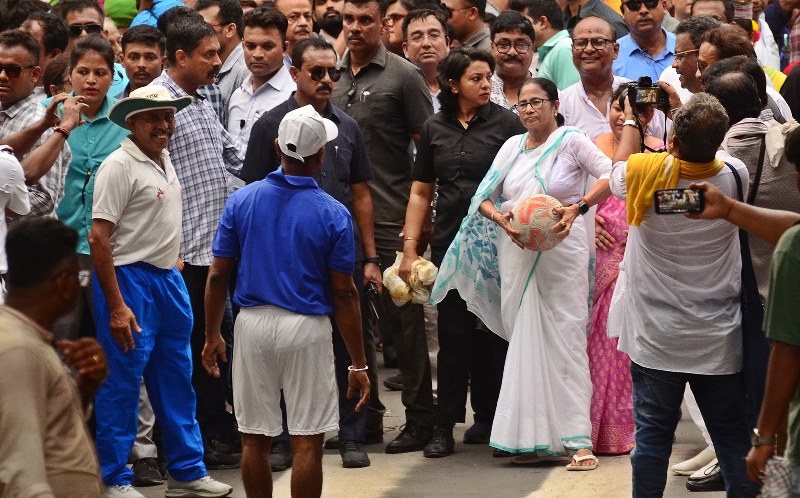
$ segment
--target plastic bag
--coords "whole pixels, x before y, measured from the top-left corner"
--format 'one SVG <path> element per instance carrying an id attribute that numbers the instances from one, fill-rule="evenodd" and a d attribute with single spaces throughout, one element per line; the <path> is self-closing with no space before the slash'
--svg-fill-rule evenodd
<path id="1" fill-rule="evenodd" d="M 388 290 L 393 301 L 396 306 L 402 306 L 410 301 L 416 304 L 423 304 L 429 302 L 431 287 L 435 280 L 439 270 L 430 262 L 421 257 L 412 264 L 409 284 L 406 284 L 399 276 L 399 268 L 403 259 L 403 253 L 397 252 L 397 256 L 394 264 L 385 270 L 383 276 L 383 285 Z"/>

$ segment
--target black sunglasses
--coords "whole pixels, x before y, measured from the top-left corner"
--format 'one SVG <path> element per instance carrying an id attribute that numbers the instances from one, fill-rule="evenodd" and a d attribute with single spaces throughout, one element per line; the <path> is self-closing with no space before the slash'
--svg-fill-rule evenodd
<path id="1" fill-rule="evenodd" d="M 95 23 L 89 23 L 85 24 L 77 24 L 69 25 L 69 36 L 73 38 L 79 37 L 84 30 L 88 34 L 97 34 L 101 33 L 103 27 L 99 24 Z"/>
<path id="2" fill-rule="evenodd" d="M 337 82 L 341 78 L 342 72 L 340 69 L 334 68 L 326 68 L 317 66 L 307 70 L 311 77 L 315 81 L 320 81 L 324 78 L 326 73 L 330 78 L 333 82 Z"/>
<path id="3" fill-rule="evenodd" d="M 31 65 L 23 67 L 16 65 L 0 65 L 0 73 L 4 72 L 8 78 L 14 79 L 20 77 L 23 70 L 30 69 L 36 67 L 36 65 Z"/>
<path id="4" fill-rule="evenodd" d="M 648 9 L 652 9 L 658 6 L 661 2 L 661 0 L 631 0 L 622 3 L 624 6 L 632 11 L 636 11 L 640 10 L 643 3 Z"/>

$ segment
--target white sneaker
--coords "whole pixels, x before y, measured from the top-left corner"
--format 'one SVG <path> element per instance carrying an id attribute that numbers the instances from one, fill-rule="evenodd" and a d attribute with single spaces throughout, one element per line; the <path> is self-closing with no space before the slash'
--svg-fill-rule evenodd
<path id="1" fill-rule="evenodd" d="M 137 491 L 132 485 L 114 485 L 112 486 L 107 486 L 105 496 L 107 498 L 146 498 L 142 494 Z"/>
<path id="2" fill-rule="evenodd" d="M 717 458 L 715 458 L 705 466 L 694 473 L 690 475 L 689 479 L 692 480 L 702 479 L 708 477 L 721 471 L 720 467 L 719 467 Z"/>
<path id="3" fill-rule="evenodd" d="M 692 458 L 674 465 L 671 469 L 674 475 L 689 476 L 706 466 L 715 458 L 715 452 L 708 447 Z"/>
<path id="4" fill-rule="evenodd" d="M 170 477 L 168 481 L 165 496 L 169 498 L 185 497 L 202 498 L 219 498 L 227 496 L 232 493 L 232 487 L 226 484 L 220 483 L 207 475 L 199 479 L 192 481 L 178 481 Z"/>

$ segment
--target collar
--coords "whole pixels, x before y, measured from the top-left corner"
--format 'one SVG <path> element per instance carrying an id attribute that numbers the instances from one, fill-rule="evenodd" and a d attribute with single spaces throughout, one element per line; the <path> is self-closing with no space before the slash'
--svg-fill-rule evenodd
<path id="1" fill-rule="evenodd" d="M 278 169 L 268 174 L 267 180 L 275 184 L 286 186 L 290 188 L 306 189 L 319 188 L 313 177 L 286 175 L 284 174 L 282 164 Z"/>
<path id="2" fill-rule="evenodd" d="M 30 94 L 8 108 L 1 111 L 10 119 L 14 119 L 20 112 L 25 110 L 29 106 L 35 104 L 39 98 L 35 91 Z"/>
<path id="3" fill-rule="evenodd" d="M 291 81 L 291 74 L 284 64 L 282 65 L 276 73 L 265 83 L 254 91 L 252 88 L 252 74 L 248 70 L 246 78 L 242 82 L 241 89 L 245 92 L 251 95 L 256 95 L 265 91 L 270 87 L 276 91 L 280 91 Z"/>
<path id="4" fill-rule="evenodd" d="M 565 28 L 555 34 L 542 45 L 537 51 L 541 59 L 560 42 L 565 39 L 569 39 L 569 33 Z M 571 39 L 570 44 L 571 46 Z"/>
<path id="5" fill-rule="evenodd" d="M 342 119 L 339 113 L 343 112 L 328 102 L 327 107 L 323 115 L 323 117 L 331 120 L 337 124 L 341 123 Z M 295 99 L 296 91 L 292 92 L 290 97 L 287 101 L 287 113 L 299 108 L 299 105 Z"/>
<path id="6" fill-rule="evenodd" d="M 387 51 L 383 44 L 381 43 L 378 48 L 378 49 L 371 59 L 367 65 L 375 64 L 383 68 L 385 67 L 388 59 Z M 346 53 L 342 58 L 340 68 L 351 68 L 351 53 L 348 49 Z"/>
<path id="7" fill-rule="evenodd" d="M 627 52 L 625 55 L 631 56 L 638 51 L 647 57 L 657 60 L 664 58 L 666 55 L 674 53 L 675 39 L 674 34 L 667 32 L 662 26 L 661 30 L 665 37 L 665 49 L 655 57 L 653 57 L 643 50 L 634 39 L 631 34 L 629 34 L 619 39 L 618 43 L 620 44 L 620 51 L 621 53 L 627 44 Z"/>
<path id="8" fill-rule="evenodd" d="M 194 95 L 190 95 L 181 88 L 170 76 L 166 67 L 162 72 L 160 77 L 163 81 L 164 86 L 168 89 L 173 96 L 173 98 L 177 98 L 185 96 L 189 96 L 196 99 L 198 97 L 205 98 L 197 93 Z"/>
<path id="9" fill-rule="evenodd" d="M 29 317 L 23 313 L 7 305 L 0 305 L 0 310 L 4 311 L 8 313 L 27 324 L 37 333 L 37 337 L 43 342 L 48 344 L 52 344 L 54 340 L 54 335 L 45 329 Z"/>
<path id="10" fill-rule="evenodd" d="M 612 93 L 623 83 L 631 81 L 626 78 L 612 74 Z M 579 84 L 577 88 L 580 96 L 584 101 L 588 101 L 588 95 L 585 90 L 583 83 L 583 81 L 579 81 Z"/>
<path id="11" fill-rule="evenodd" d="M 571 13 L 568 3 L 564 10 L 567 18 L 569 18 L 592 12 L 596 9 L 599 0 L 588 0 L 587 2 L 578 8 L 578 13 Z"/>
<path id="12" fill-rule="evenodd" d="M 484 39 L 488 39 L 490 35 L 490 30 L 485 26 L 478 31 L 462 43 L 462 46 L 474 47 L 481 43 Z"/>
<path id="13" fill-rule="evenodd" d="M 164 172 L 153 160 L 143 153 L 135 143 L 131 139 L 129 135 L 120 142 L 120 147 L 132 157 L 136 161 L 150 164 L 157 168 L 160 171 Z M 169 153 L 166 148 L 161 152 L 162 163 L 166 164 L 169 159 Z"/>
<path id="14" fill-rule="evenodd" d="M 467 130 L 464 130 L 462 126 L 455 115 L 451 113 L 442 114 L 442 116 L 452 123 L 458 126 L 459 129 L 466 131 L 474 125 L 472 124 L 481 121 L 488 121 L 492 110 L 492 106 L 497 104 L 490 102 L 486 104 L 479 107 L 475 115 L 469 123 Z"/>
<path id="15" fill-rule="evenodd" d="M 227 73 L 232 70 L 234 65 L 240 61 L 244 62 L 244 56 L 242 44 L 241 42 L 236 44 L 236 45 L 232 51 L 228 56 L 225 61 L 222 65 L 218 73 L 219 74 Z"/>

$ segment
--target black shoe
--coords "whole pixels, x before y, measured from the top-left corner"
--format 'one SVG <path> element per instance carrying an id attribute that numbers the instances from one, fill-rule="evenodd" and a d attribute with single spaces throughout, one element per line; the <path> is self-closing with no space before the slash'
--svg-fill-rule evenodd
<path id="1" fill-rule="evenodd" d="M 686 483 L 686 488 L 690 491 L 700 492 L 719 491 L 725 491 L 725 482 L 718 463 L 716 466 L 712 467 L 706 476 L 696 479 L 689 479 Z"/>
<path id="2" fill-rule="evenodd" d="M 402 391 L 404 387 L 404 380 L 402 374 L 398 374 L 388 378 L 383 381 L 383 385 L 390 391 Z"/>
<path id="3" fill-rule="evenodd" d="M 206 448 L 212 451 L 231 455 L 237 458 L 241 458 L 241 446 L 238 447 L 233 438 L 227 437 L 211 437 L 207 439 Z"/>
<path id="4" fill-rule="evenodd" d="M 163 484 L 163 479 L 159 469 L 157 458 L 151 457 L 153 458 L 142 458 L 137 460 L 133 465 L 133 485 L 137 487 L 155 486 Z"/>
<path id="5" fill-rule="evenodd" d="M 434 430 L 433 435 L 429 443 L 424 447 L 423 454 L 425 458 L 439 458 L 451 455 L 454 451 L 454 444 L 453 431 L 452 427 L 436 427 Z"/>
<path id="6" fill-rule="evenodd" d="M 329 450 L 336 450 L 340 449 L 340 440 L 338 435 L 337 435 L 325 441 L 324 445 L 324 449 Z"/>
<path id="7" fill-rule="evenodd" d="M 293 453 L 289 442 L 278 442 L 272 444 L 270 451 L 269 458 L 271 470 L 274 472 L 279 472 L 291 467 L 293 462 Z"/>
<path id="8" fill-rule="evenodd" d="M 492 453 L 492 457 L 495 458 L 508 458 L 513 456 L 515 455 L 510 452 L 508 452 L 500 449 L 494 448 Z"/>
<path id="9" fill-rule="evenodd" d="M 432 429 L 422 426 L 412 421 L 409 421 L 398 436 L 386 446 L 385 451 L 388 454 L 396 454 L 423 450 L 432 437 Z"/>
<path id="10" fill-rule="evenodd" d="M 465 432 L 463 442 L 466 444 L 488 444 L 490 441 L 491 430 L 492 426 L 484 422 L 476 422 Z"/>
<path id="11" fill-rule="evenodd" d="M 233 452 L 232 447 L 220 438 L 209 438 L 206 443 L 205 447 L 204 462 L 208 470 L 216 470 L 235 469 L 240 467 L 241 459 L 241 454 Z"/>
<path id="12" fill-rule="evenodd" d="M 384 435 L 383 417 L 383 413 L 372 410 L 367 410 L 366 427 L 364 435 L 364 445 L 379 444 L 384 442 L 383 433 Z"/>
<path id="13" fill-rule="evenodd" d="M 362 468 L 370 466 L 371 462 L 367 454 L 363 449 L 362 444 L 358 442 L 350 440 L 340 440 L 339 451 L 341 456 L 343 468 Z"/>

